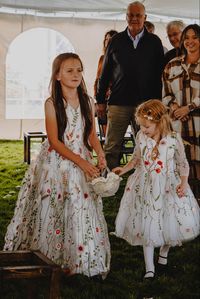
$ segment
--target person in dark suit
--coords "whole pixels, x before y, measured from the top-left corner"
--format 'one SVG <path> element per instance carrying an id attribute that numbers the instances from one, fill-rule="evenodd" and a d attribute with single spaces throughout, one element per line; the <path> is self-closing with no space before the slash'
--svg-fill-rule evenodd
<path id="1" fill-rule="evenodd" d="M 111 92 L 108 101 L 108 121 L 105 145 L 104 149 L 108 166 L 111 169 L 119 165 L 120 161 L 120 152 L 126 130 L 131 121 L 135 124 L 134 114 L 136 106 L 142 102 L 154 98 L 161 99 L 162 84 L 161 79 L 164 59 L 164 55 L 162 43 L 159 37 L 153 34 L 148 32 L 144 25 L 146 18 L 145 7 L 141 2 L 136 1 L 129 4 L 127 8 L 126 18 L 128 26 L 124 31 L 113 36 L 106 51 L 101 75 L 98 84 L 96 97 L 97 105 L 97 112 L 99 117 L 104 117 L 106 113 L 106 103 L 105 98 L 109 83 Z"/>
<path id="2" fill-rule="evenodd" d="M 170 42 L 173 47 L 174 48 L 170 50 L 165 54 L 164 61 L 164 65 L 165 65 L 172 59 L 180 55 L 181 55 L 180 46 L 179 48 L 181 36 L 182 32 L 185 27 L 185 25 L 182 20 L 175 20 L 168 23 L 166 29 L 168 38 Z"/>

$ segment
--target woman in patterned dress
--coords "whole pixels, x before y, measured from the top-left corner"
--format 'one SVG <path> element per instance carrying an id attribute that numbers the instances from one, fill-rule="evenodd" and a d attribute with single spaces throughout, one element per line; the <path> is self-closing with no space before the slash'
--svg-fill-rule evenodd
<path id="1" fill-rule="evenodd" d="M 113 171 L 118 174 L 122 175 L 135 167 L 135 172 L 129 176 L 116 220 L 116 226 L 114 234 L 118 237 L 122 238 L 134 246 L 138 245 L 143 246 L 144 257 L 146 270 L 144 278 L 153 278 L 155 274 L 154 255 L 154 247 L 160 247 L 158 264 L 163 266 L 167 265 L 167 257 L 170 246 L 180 246 L 184 242 L 191 240 L 199 235 L 199 207 L 195 198 L 187 182 L 189 170 L 188 162 L 187 162 L 182 141 L 180 134 L 172 131 L 171 124 L 166 106 L 160 100 L 149 100 L 140 105 L 136 111 L 136 120 L 140 126 L 140 130 L 137 135 L 135 149 L 132 158 L 126 166 L 114 168 Z"/>
<path id="2" fill-rule="evenodd" d="M 94 106 L 87 94 L 82 75 L 83 68 L 82 63 L 78 55 L 71 53 L 64 53 L 57 56 L 53 63 L 51 82 L 51 96 L 45 101 L 45 113 L 46 129 L 48 138 L 43 144 L 36 161 L 32 163 L 25 175 L 18 198 L 13 218 L 6 232 L 4 250 L 23 250 L 27 249 L 38 250 L 65 269 L 69 269 L 70 274 L 81 273 L 90 277 L 98 275 L 106 276 L 110 267 L 110 247 L 105 219 L 103 214 L 102 199 L 91 191 L 88 180 L 99 175 L 100 171 L 106 167 L 104 154 L 96 134 L 94 118 Z M 91 150 L 96 151 L 98 162 L 97 166 L 93 164 Z"/>

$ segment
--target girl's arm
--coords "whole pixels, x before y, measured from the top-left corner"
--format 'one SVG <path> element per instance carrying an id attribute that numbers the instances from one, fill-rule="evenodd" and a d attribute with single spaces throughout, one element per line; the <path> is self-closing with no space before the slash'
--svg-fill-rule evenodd
<path id="1" fill-rule="evenodd" d="M 185 195 L 186 190 L 188 187 L 189 166 L 186 156 L 185 151 L 185 150 L 182 139 L 179 133 L 176 133 L 177 139 L 177 146 L 175 150 L 175 162 L 177 166 L 178 171 L 180 175 L 181 182 L 176 188 L 178 196 L 181 197 Z"/>
<path id="2" fill-rule="evenodd" d="M 140 163 L 141 158 L 141 154 L 139 144 L 139 142 L 140 130 L 137 134 L 136 138 L 134 151 L 130 161 L 123 167 L 117 167 L 112 170 L 115 173 L 120 175 L 121 176 L 126 173 L 135 168 L 137 168 L 137 167 Z"/>
<path id="3" fill-rule="evenodd" d="M 73 162 L 81 168 L 84 172 L 86 174 L 91 177 L 95 177 L 99 175 L 99 169 L 84 159 L 79 155 L 75 153 L 68 148 L 67 148 L 65 144 L 61 142 L 58 138 L 58 133 L 56 115 L 55 109 L 53 103 L 49 98 L 45 103 L 45 118 L 46 130 L 49 142 L 52 149 L 53 149 L 57 152 L 63 157 Z"/>
<path id="4" fill-rule="evenodd" d="M 105 167 L 106 168 L 107 163 L 106 165 L 105 155 L 100 142 L 97 136 L 95 122 L 95 109 L 94 102 L 95 101 L 91 100 L 92 110 L 92 129 L 89 138 L 89 142 L 91 146 L 94 150 L 97 155 L 98 165 L 98 166 L 102 171 Z"/>

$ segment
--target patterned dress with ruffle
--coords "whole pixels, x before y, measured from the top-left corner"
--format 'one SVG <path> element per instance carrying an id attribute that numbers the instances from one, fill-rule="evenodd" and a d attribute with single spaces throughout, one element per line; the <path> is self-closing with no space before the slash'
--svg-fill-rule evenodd
<path id="1" fill-rule="evenodd" d="M 77 273 L 81 273 L 88 276 L 101 275 L 105 277 L 109 270 L 110 266 L 110 246 L 106 224 L 103 212 L 102 199 L 92 192 L 83 172 L 78 166 L 71 161 L 63 158 L 55 151 L 51 149 L 47 139 L 42 145 L 41 151 L 26 173 L 19 193 L 13 218 L 9 224 L 5 238 L 5 243 L 4 250 L 27 250 L 25 249 L 39 250 L 45 255 L 56 263 L 71 270 L 71 274 Z M 64 136 L 64 141 L 67 147 L 88 161 L 92 161 L 92 156 L 85 146 L 83 140 L 83 132 L 84 124 L 79 106 L 76 110 L 68 104 L 66 111 L 68 123 Z"/>
<path id="2" fill-rule="evenodd" d="M 189 171 L 188 163 L 185 156 L 184 148 L 181 137 L 177 132 L 162 138 L 158 146 L 158 150 L 159 154 L 156 159 L 153 155 L 156 143 L 152 138 L 145 136 L 142 132 L 138 132 L 136 146 L 133 156 L 133 161 L 136 166 L 135 172 L 129 176 L 116 220 L 116 226 L 115 235 L 124 239 L 132 245 L 135 245 L 159 247 L 165 244 L 172 246 L 181 245 L 183 242 L 191 240 L 198 236 L 200 232 L 200 212 L 199 207 L 189 186 L 184 197 L 179 198 L 176 191 L 176 187 L 180 182 L 180 175 L 187 175 Z"/>

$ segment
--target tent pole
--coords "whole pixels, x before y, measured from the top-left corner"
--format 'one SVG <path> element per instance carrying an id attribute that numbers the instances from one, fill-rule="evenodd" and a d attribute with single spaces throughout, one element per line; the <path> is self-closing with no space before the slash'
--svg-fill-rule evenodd
<path id="1" fill-rule="evenodd" d="M 22 139 L 22 135 L 23 123 L 23 119 L 20 119 L 20 126 L 19 139 Z M 21 15 L 21 33 L 23 33 L 24 21 L 23 15 Z"/>

